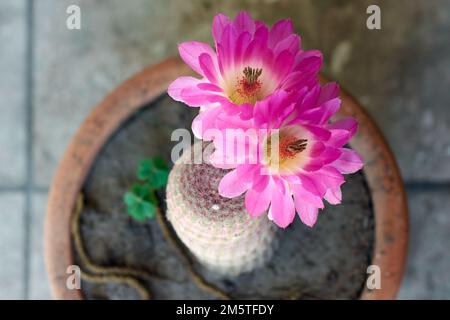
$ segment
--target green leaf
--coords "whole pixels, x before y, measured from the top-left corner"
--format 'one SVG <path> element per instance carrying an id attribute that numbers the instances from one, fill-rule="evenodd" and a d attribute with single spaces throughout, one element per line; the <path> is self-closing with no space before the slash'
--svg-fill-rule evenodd
<path id="1" fill-rule="evenodd" d="M 155 216 L 158 204 L 158 200 L 153 189 L 152 189 L 147 185 L 143 185 L 135 184 L 130 191 L 126 192 L 124 196 L 124 201 L 127 207 L 128 214 L 134 218 L 139 221 L 144 221 L 145 219 L 152 218 Z"/>
<path id="2" fill-rule="evenodd" d="M 138 221 L 143 221 L 146 219 L 154 217 L 159 204 L 155 191 L 160 188 L 164 187 L 167 183 L 169 171 L 168 165 L 166 163 L 161 157 L 154 157 L 140 161 L 137 171 L 137 178 L 143 182 L 134 184 L 129 191 L 124 194 L 124 202 L 126 205 L 128 214 Z"/>
<path id="3" fill-rule="evenodd" d="M 167 164 L 163 158 L 158 156 L 156 156 L 152 158 L 155 168 L 160 169 L 158 170 L 163 170 L 168 171 L 169 169 L 168 165 Z"/>
<path id="4" fill-rule="evenodd" d="M 149 184 L 155 189 L 159 189 L 167 185 L 168 177 L 168 172 L 166 171 L 158 171 L 156 172 L 155 172 L 152 178 L 148 180 Z"/>
<path id="5" fill-rule="evenodd" d="M 146 180 L 152 177 L 153 173 L 153 161 L 150 159 L 144 159 L 146 160 L 141 160 L 138 166 L 137 177 L 141 180 Z"/>
<path id="6" fill-rule="evenodd" d="M 169 171 L 168 167 L 164 160 L 160 157 L 153 157 L 155 158 L 146 159 L 141 161 L 138 167 L 137 175 L 140 180 L 145 181 L 149 184 L 151 188 L 158 189 L 164 187 L 167 183 Z"/>
<path id="7" fill-rule="evenodd" d="M 124 196 L 124 200 L 125 204 L 129 207 L 134 205 L 135 204 L 137 200 L 136 201 L 136 197 L 131 191 L 127 191 Z"/>
<path id="8" fill-rule="evenodd" d="M 128 213 L 137 220 L 139 221 L 143 221 L 147 219 L 152 218 L 155 216 L 156 210 L 156 206 L 149 202 L 143 202 L 137 203 L 137 204 L 129 208 L 129 209 Z"/>

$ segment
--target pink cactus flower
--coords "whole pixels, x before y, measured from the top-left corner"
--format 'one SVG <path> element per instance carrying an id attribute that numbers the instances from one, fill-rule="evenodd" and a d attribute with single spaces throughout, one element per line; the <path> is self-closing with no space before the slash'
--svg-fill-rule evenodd
<path id="1" fill-rule="evenodd" d="M 330 124 L 330 117 L 336 113 L 340 106 L 339 87 L 333 83 L 324 86 L 316 85 L 310 89 L 306 88 L 297 92 L 277 91 L 265 100 L 256 102 L 252 119 L 239 123 L 233 128 L 233 124 L 227 123 L 228 130 L 234 129 L 247 130 L 257 129 L 257 135 L 248 135 L 247 139 L 231 142 L 224 133 L 222 138 L 213 139 L 215 150 L 210 159 L 214 166 L 233 169 L 224 176 L 219 185 L 219 193 L 225 197 L 232 198 L 245 194 L 245 206 L 251 216 L 259 216 L 268 210 L 268 217 L 280 227 L 284 228 L 291 224 L 297 212 L 302 222 L 311 227 L 316 223 L 319 209 L 324 208 L 323 198 L 330 204 L 340 204 L 342 197 L 340 186 L 344 183 L 343 174 L 354 173 L 363 167 L 362 158 L 353 150 L 344 146 L 357 131 L 357 121 L 352 118 L 345 118 Z M 234 164 L 228 160 L 230 150 L 236 151 Z M 239 154 L 238 143 L 246 145 Z M 256 154 L 251 154 L 248 150 L 256 150 Z"/>
<path id="2" fill-rule="evenodd" d="M 209 44 L 193 41 L 179 44 L 179 52 L 181 57 L 201 78 L 184 76 L 177 79 L 169 86 L 168 92 L 171 97 L 192 107 L 201 107 L 201 111 L 194 121 L 192 126 L 195 135 L 200 138 L 204 138 L 203 133 L 209 129 L 217 126 L 216 121 L 222 114 L 231 115 L 236 115 L 245 120 L 252 116 L 252 107 L 279 89 L 288 91 L 306 86 L 310 87 L 318 83 L 317 75 L 322 63 L 322 54 L 317 50 L 302 51 L 300 37 L 293 33 L 291 20 L 280 20 L 269 29 L 263 22 L 253 20 L 246 12 L 240 12 L 234 20 L 222 14 L 215 15 L 212 26 L 212 34 L 215 41 L 215 51 Z"/>

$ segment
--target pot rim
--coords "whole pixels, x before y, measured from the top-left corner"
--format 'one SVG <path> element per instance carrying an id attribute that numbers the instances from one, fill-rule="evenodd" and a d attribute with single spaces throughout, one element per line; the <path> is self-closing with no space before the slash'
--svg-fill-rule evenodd
<path id="1" fill-rule="evenodd" d="M 75 289 L 71 290 L 66 287 L 67 267 L 74 264 L 70 228 L 70 220 L 79 191 L 82 187 L 94 161 L 104 145 L 118 128 L 135 112 L 156 99 L 167 90 L 168 85 L 176 78 L 183 75 L 191 75 L 192 71 L 178 58 L 169 58 L 156 65 L 150 66 L 128 79 L 109 94 L 95 107 L 81 125 L 69 144 L 57 169 L 49 190 L 44 237 L 46 267 L 54 299 L 83 299 L 81 290 Z M 406 261 L 408 241 L 408 217 L 406 195 L 400 173 L 393 154 L 378 127 L 356 100 L 343 90 L 341 90 L 342 105 L 337 117 L 352 116 L 359 121 L 359 130 L 351 142 L 352 147 L 361 154 L 365 162 L 364 171 L 371 194 L 375 219 L 375 242 L 371 265 L 379 265 L 381 273 L 381 289 L 369 290 L 366 285 L 359 299 L 395 299 L 400 286 Z M 326 78 L 320 76 L 320 82 L 329 82 Z"/>

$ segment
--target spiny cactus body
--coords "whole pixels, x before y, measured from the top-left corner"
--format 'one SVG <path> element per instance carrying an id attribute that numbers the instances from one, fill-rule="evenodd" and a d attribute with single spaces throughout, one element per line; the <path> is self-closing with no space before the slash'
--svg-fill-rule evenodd
<path id="1" fill-rule="evenodd" d="M 209 268 L 222 274 L 231 275 L 237 275 L 261 266 L 270 259 L 276 245 L 275 236 L 276 228 L 266 215 L 258 217 L 251 217 L 245 209 L 243 196 L 232 199 L 224 198 L 218 194 L 218 184 L 227 171 L 222 169 L 216 168 L 207 163 L 197 164 L 184 164 L 193 154 L 192 150 L 185 153 L 176 163 L 170 173 L 167 188 L 167 215 L 177 234 L 198 260 Z"/>

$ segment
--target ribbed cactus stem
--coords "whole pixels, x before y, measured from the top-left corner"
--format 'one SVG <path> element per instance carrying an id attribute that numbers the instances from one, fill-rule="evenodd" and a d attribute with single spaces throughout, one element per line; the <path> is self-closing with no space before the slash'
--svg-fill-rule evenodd
<path id="1" fill-rule="evenodd" d="M 197 164 L 186 164 L 187 160 L 192 158 L 194 147 L 189 152 L 185 152 L 181 158 L 176 162 L 170 173 L 166 192 L 167 202 L 167 216 L 178 236 L 198 260 L 210 269 L 225 275 L 236 275 L 260 267 L 271 258 L 276 244 L 275 232 L 276 228 L 265 214 L 259 217 L 251 217 L 245 209 L 244 196 L 231 199 L 220 196 L 218 192 L 218 186 L 221 179 L 228 171 L 216 168 L 207 163 Z M 201 150 L 205 148 L 205 144 L 201 145 L 196 144 Z"/>

